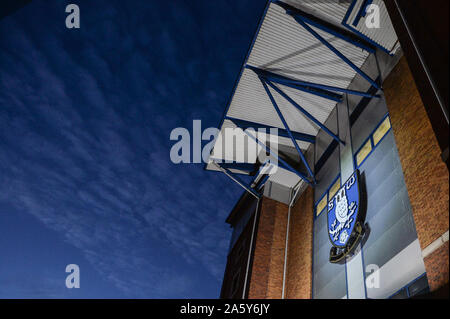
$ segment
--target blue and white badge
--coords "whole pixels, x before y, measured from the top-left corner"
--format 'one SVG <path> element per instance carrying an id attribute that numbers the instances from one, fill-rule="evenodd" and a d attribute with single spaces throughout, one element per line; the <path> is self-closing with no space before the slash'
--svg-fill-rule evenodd
<path id="1" fill-rule="evenodd" d="M 329 238 L 333 246 L 341 248 L 346 246 L 357 220 L 360 204 L 359 177 L 359 172 L 357 169 L 352 175 L 336 193 L 328 203 L 328 213 L 327 217 Z"/>

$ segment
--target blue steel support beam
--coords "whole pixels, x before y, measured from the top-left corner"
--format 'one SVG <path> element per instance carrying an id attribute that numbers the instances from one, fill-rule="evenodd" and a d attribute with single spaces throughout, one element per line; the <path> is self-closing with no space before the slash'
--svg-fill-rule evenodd
<path id="1" fill-rule="evenodd" d="M 258 188 L 259 191 L 265 184 L 269 178 L 271 176 L 268 174 L 264 176 L 261 182 L 257 188 Z"/>
<path id="2" fill-rule="evenodd" d="M 356 34 L 363 39 L 375 47 L 376 47 L 382 50 L 391 56 L 393 56 L 393 53 L 389 51 L 389 50 L 373 40 L 358 30 L 354 27 L 351 26 L 347 23 L 351 12 L 352 12 L 357 0 L 353 0 L 348 9 L 342 21 L 341 20 L 341 24 L 352 32 Z"/>
<path id="3" fill-rule="evenodd" d="M 315 37 L 323 44 L 326 46 L 354 70 L 370 83 L 370 84 L 378 89 L 382 88 L 371 78 L 359 68 L 344 55 L 332 45 L 325 39 L 321 36 L 308 25 L 303 20 L 300 16 L 295 16 L 294 19 L 310 33 Z"/>
<path id="4" fill-rule="evenodd" d="M 324 89 L 324 90 L 341 92 L 353 95 L 356 95 L 371 98 L 380 98 L 380 95 L 375 94 L 375 95 L 360 91 L 353 90 L 331 86 L 320 84 L 299 80 L 293 79 L 268 71 L 260 69 L 256 67 L 250 65 L 246 65 L 246 69 L 247 68 L 253 71 L 258 75 L 263 77 L 269 81 L 274 82 L 296 89 L 300 86 L 307 87 Z"/>
<path id="5" fill-rule="evenodd" d="M 268 173 L 262 173 L 267 164 L 269 164 L 270 167 L 270 161 L 267 159 L 260 167 L 258 172 L 252 181 L 252 182 L 250 185 L 256 184 L 253 188 L 259 191 L 266 182 L 270 176 Z M 258 178 L 261 173 L 263 176 L 262 180 L 257 183 L 256 183 L 256 179 Z"/>
<path id="6" fill-rule="evenodd" d="M 218 168 L 222 170 L 222 172 L 239 185 L 254 196 L 259 199 L 261 196 L 261 195 L 249 186 L 238 177 L 233 174 L 229 169 L 223 167 L 219 164 L 214 162 L 215 166 L 216 164 Z"/>
<path id="7" fill-rule="evenodd" d="M 286 86 L 311 94 L 325 98 L 336 102 L 340 102 L 343 100 L 343 96 L 320 88 L 317 88 L 310 86 L 299 85 L 285 84 Z"/>
<path id="8" fill-rule="evenodd" d="M 268 134 L 270 134 L 270 129 L 275 128 L 270 126 L 249 121 L 234 118 L 230 117 L 226 117 L 224 118 L 231 121 L 244 130 L 250 128 L 252 128 L 256 130 L 261 129 L 265 129 Z M 314 144 L 315 142 L 315 136 L 303 133 L 293 132 L 292 133 L 293 135 L 296 140 L 298 140 Z M 288 132 L 285 130 L 280 128 L 276 128 L 278 131 L 278 136 L 284 137 L 288 137 L 289 138 Z"/>
<path id="9" fill-rule="evenodd" d="M 299 16 L 306 22 L 311 25 L 347 42 L 368 52 L 373 53 L 375 52 L 375 48 L 371 44 L 357 36 L 345 30 L 340 29 L 328 22 L 322 20 L 312 15 L 290 5 L 279 1 L 274 1 L 274 3 L 283 8 L 287 13 L 293 17 Z"/>
<path id="10" fill-rule="evenodd" d="M 244 133 L 251 138 L 257 143 L 260 145 L 268 152 L 274 157 L 278 160 L 278 162 L 282 164 L 283 167 L 290 171 L 298 176 L 310 185 L 315 186 L 308 179 L 306 176 L 296 170 L 274 152 L 268 147 L 265 144 L 258 140 L 258 138 L 249 133 L 248 130 L 244 130 Z"/>
<path id="11" fill-rule="evenodd" d="M 321 97 L 327 99 L 337 102 L 341 102 L 343 98 L 343 96 L 330 91 L 322 87 L 310 85 L 307 85 L 308 81 L 303 83 L 298 83 L 295 86 L 286 84 L 286 85 L 298 90 Z M 252 66 L 248 65 L 245 66 L 245 67 L 252 70 L 258 74 L 258 75 L 266 77 L 262 74 L 265 72 L 271 73 L 272 72 L 262 70 Z"/>
<path id="12" fill-rule="evenodd" d="M 337 141 L 345 145 L 345 142 L 343 141 L 335 134 L 308 112 L 291 98 L 285 93 L 284 92 L 269 81 L 266 82 L 270 86 L 277 92 L 282 96 L 289 102 L 298 109 L 307 117 L 315 123 L 328 134 Z"/>
<path id="13" fill-rule="evenodd" d="M 355 27 L 357 26 L 361 18 L 365 16 L 366 14 L 367 7 L 372 3 L 372 0 L 364 0 L 364 1 L 359 10 L 352 25 Z"/>
<path id="14" fill-rule="evenodd" d="M 316 183 L 315 177 L 303 153 L 293 135 L 282 113 L 277 104 L 265 82 L 261 77 L 260 80 L 276 111 L 285 128 L 289 135 L 289 136 L 293 143 L 302 161 L 306 167 L 308 171 L 309 175 L 312 179 L 314 184 Z"/>
<path id="15" fill-rule="evenodd" d="M 258 189 L 256 187 L 257 185 L 256 181 L 260 174 L 259 175 L 259 171 L 254 177 L 249 185 L 254 187 L 251 187 L 256 190 Z"/>

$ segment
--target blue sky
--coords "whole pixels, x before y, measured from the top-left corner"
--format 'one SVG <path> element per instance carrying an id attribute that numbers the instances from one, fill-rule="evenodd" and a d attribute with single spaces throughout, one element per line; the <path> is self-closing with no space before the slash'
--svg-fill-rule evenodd
<path id="1" fill-rule="evenodd" d="M 265 5 L 265 0 L 215 1 L 200 0 L 140 1 L 36 1 L 0 21 L 0 298 L 215 298 L 219 296 L 231 229 L 223 222 L 243 190 L 221 174 L 203 171 L 203 164 L 173 164 L 168 156 L 174 142 L 169 140 L 170 131 L 176 127 L 192 128 L 192 119 L 201 119 L 203 128 L 217 126 Z M 65 28 L 65 6 L 70 3 L 78 3 L 81 13 L 81 29 Z M 81 289 L 65 288 L 65 266 L 72 263 L 80 265 Z"/>

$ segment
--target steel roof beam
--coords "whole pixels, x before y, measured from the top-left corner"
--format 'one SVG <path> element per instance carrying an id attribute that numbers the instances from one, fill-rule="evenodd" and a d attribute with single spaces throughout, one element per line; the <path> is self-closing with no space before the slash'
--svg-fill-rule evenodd
<path id="1" fill-rule="evenodd" d="M 260 80 L 266 92 L 270 99 L 272 104 L 284 126 L 300 157 L 305 166 L 306 167 L 310 177 L 312 178 L 314 185 L 316 182 L 315 177 L 303 153 L 293 135 L 281 111 L 278 106 L 269 89 L 264 79 L 260 77 Z"/>
<path id="2" fill-rule="evenodd" d="M 264 129 L 270 132 L 270 129 L 275 128 L 275 127 L 270 126 L 249 121 L 234 118 L 230 117 L 225 117 L 226 120 L 230 120 L 231 121 L 244 130 L 250 128 L 252 128 L 256 130 L 260 129 Z M 315 142 L 315 136 L 303 133 L 293 132 L 291 131 L 295 139 L 298 140 L 314 144 Z M 277 128 L 278 132 L 278 136 L 290 138 L 288 133 L 285 129 Z M 269 134 L 271 133 L 266 133 Z"/>
<path id="3" fill-rule="evenodd" d="M 295 86 L 287 82 L 285 85 L 304 92 L 325 98 L 337 102 L 341 102 L 343 98 L 341 94 L 337 94 L 317 85 L 311 85 L 307 82 L 298 81 Z M 283 76 L 278 76 L 274 73 L 267 71 L 248 65 L 244 66 L 251 70 L 252 70 L 260 76 L 267 78 L 271 76 L 275 78 L 278 77 L 283 78 Z"/>
<path id="4" fill-rule="evenodd" d="M 375 48 L 371 44 L 352 33 L 342 29 L 328 22 L 314 16 L 299 9 L 287 4 L 280 1 L 275 1 L 273 2 L 287 11 L 285 12 L 293 17 L 300 17 L 306 22 L 311 25 L 347 42 L 368 52 L 373 53 L 375 52 Z"/>
<path id="5" fill-rule="evenodd" d="M 255 188 L 256 186 L 259 191 L 266 183 L 270 176 L 269 174 L 266 174 L 263 178 L 261 182 L 257 185 L 256 184 Z"/>
<path id="6" fill-rule="evenodd" d="M 288 77 L 255 67 L 250 65 L 246 65 L 246 69 L 247 68 L 255 72 L 259 76 L 263 77 L 271 82 L 275 82 L 292 88 L 297 89 L 301 87 L 322 89 L 329 94 L 335 94 L 328 91 L 334 91 L 371 98 L 379 98 L 380 95 L 359 91 L 342 88 L 326 85 L 310 82 L 288 78 Z M 335 95 L 341 97 L 341 96 L 337 94 Z"/>
<path id="7" fill-rule="evenodd" d="M 268 162 L 268 160 L 266 160 L 260 167 L 258 172 L 252 180 L 252 181 L 250 184 L 254 190 L 259 190 L 261 187 L 267 180 L 270 176 L 269 174 L 263 174 L 262 173 L 263 177 L 260 181 L 256 182 L 256 181 L 260 175 L 263 169 Z"/>
<path id="8" fill-rule="evenodd" d="M 374 1 L 370 0 L 364 0 L 363 3 L 360 8 L 357 14 L 353 23 L 352 24 L 355 28 L 358 25 L 361 18 L 366 16 L 366 13 L 367 7 Z"/>
<path id="9" fill-rule="evenodd" d="M 262 196 L 252 188 L 249 186 L 238 177 L 233 174 L 229 169 L 223 167 L 219 164 L 215 162 L 212 163 L 218 168 L 226 175 L 236 183 L 243 188 L 248 192 L 258 199 Z"/>
<path id="10" fill-rule="evenodd" d="M 260 141 L 259 141 L 257 137 L 249 133 L 248 130 L 243 130 L 245 134 L 251 138 L 257 143 L 260 145 L 268 152 L 274 157 L 278 160 L 278 163 L 281 163 L 283 167 L 295 174 L 310 185 L 313 186 L 312 182 L 304 175 L 296 170 L 294 168 L 281 158 L 271 149 L 266 145 Z"/>
<path id="11" fill-rule="evenodd" d="M 301 91 L 318 96 L 337 102 L 341 102 L 343 100 L 343 96 L 326 90 L 325 89 L 317 88 L 311 86 L 297 85 L 286 83 L 284 85 L 300 91 Z"/>
<path id="12" fill-rule="evenodd" d="M 381 88 L 378 83 L 371 78 L 352 62 L 349 59 L 315 31 L 303 20 L 303 18 L 297 15 L 298 16 L 294 16 L 294 19 L 311 34 L 323 44 L 327 47 L 340 58 L 356 72 L 360 75 L 373 86 L 381 90 Z"/>
<path id="13" fill-rule="evenodd" d="M 270 86 L 278 93 L 282 96 L 295 107 L 299 110 L 308 118 L 316 124 L 328 134 L 337 141 L 345 145 L 345 142 L 343 141 L 335 134 L 313 116 L 307 111 L 297 103 L 284 92 L 272 83 L 269 81 L 266 83 Z"/>
<path id="14" fill-rule="evenodd" d="M 351 12 L 353 11 L 354 7 L 357 2 L 358 1 L 354 0 L 350 5 L 342 21 L 341 20 L 341 24 L 349 30 L 357 35 L 369 43 L 373 46 L 382 50 L 388 54 L 388 55 L 393 56 L 394 54 L 389 50 L 382 45 L 371 39 L 356 28 L 356 24 L 352 26 L 348 24 L 348 20 Z M 355 22 L 359 23 L 361 11 L 362 8 L 364 8 L 364 12 L 362 16 L 365 16 L 367 7 L 369 5 L 373 2 L 371 0 L 363 4 L 360 8 L 360 10 L 355 18 L 354 22 Z"/>

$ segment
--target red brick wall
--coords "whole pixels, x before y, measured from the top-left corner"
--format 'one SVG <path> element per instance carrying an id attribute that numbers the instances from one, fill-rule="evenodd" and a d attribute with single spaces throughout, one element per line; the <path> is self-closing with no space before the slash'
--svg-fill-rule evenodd
<path id="1" fill-rule="evenodd" d="M 285 245 L 288 207 L 287 205 L 265 197 L 260 201 L 260 209 L 257 227 L 255 245 L 253 259 L 251 269 L 250 283 L 248 293 L 248 298 L 253 299 L 272 299 L 281 298 L 282 294 L 283 269 L 284 265 Z"/>
<path id="2" fill-rule="evenodd" d="M 297 202 L 291 209 L 288 251 L 286 298 L 293 299 L 311 299 L 312 286 L 312 262 L 313 218 L 313 189 L 309 186 L 301 195 Z"/>
<path id="3" fill-rule="evenodd" d="M 436 290 L 444 285 L 449 282 L 449 242 L 447 241 L 446 243 L 435 251 L 425 258 L 425 262 L 430 289 L 433 291 Z"/>
<path id="4" fill-rule="evenodd" d="M 393 130 L 413 211 L 418 236 L 422 250 L 449 229 L 449 177 L 447 168 L 440 158 L 440 151 L 430 123 L 406 61 L 403 57 L 383 84 Z M 282 291 L 286 233 L 288 213 L 288 206 L 265 197 L 260 201 L 260 210 L 255 237 L 253 257 L 249 275 L 248 298 L 281 298 Z M 300 197 L 296 204 L 291 210 L 285 298 L 311 298 L 312 268 L 313 189 L 308 188 Z M 430 287 L 433 291 L 448 282 L 449 274 L 449 248 L 448 243 L 424 259 Z M 242 296 L 243 280 L 239 289 L 241 294 L 230 296 L 229 286 L 232 281 L 232 276 L 239 268 L 244 270 L 242 280 L 245 275 L 246 259 L 238 259 L 235 248 L 229 256 L 222 292 L 223 297 L 238 297 Z M 245 240 L 249 242 L 253 223 L 250 222 L 239 241 Z M 244 256 L 248 254 L 248 244 Z"/>
<path id="5" fill-rule="evenodd" d="M 398 64 L 383 83 L 386 100 L 389 111 L 394 134 L 409 196 L 411 203 L 418 236 L 422 249 L 426 247 L 449 229 L 449 174 L 446 166 L 440 157 L 440 149 L 413 78 L 405 58 L 403 57 Z M 434 289 L 438 288 L 446 279 L 448 283 L 448 246 L 437 254 L 424 259 L 430 286 Z"/>
<path id="6" fill-rule="evenodd" d="M 265 197 L 260 204 L 261 208 L 256 235 L 255 248 L 253 258 L 248 298 L 282 298 L 283 277 L 288 211 L 289 206 Z M 296 204 L 291 210 L 289 233 L 285 298 L 302 298 L 306 299 L 311 298 L 312 268 L 312 236 L 313 214 L 313 188 L 308 188 L 300 197 Z"/>

